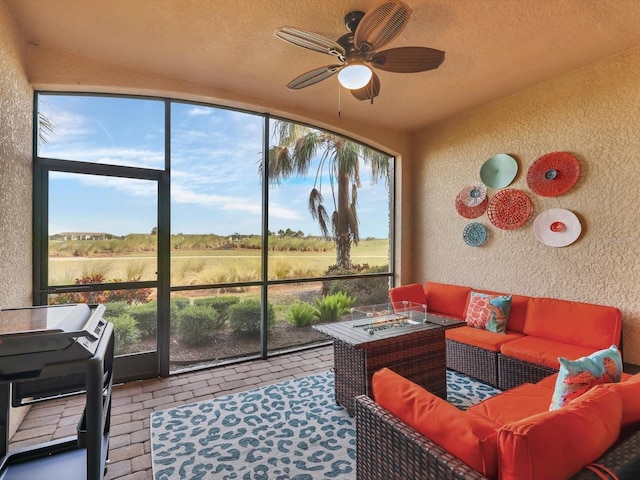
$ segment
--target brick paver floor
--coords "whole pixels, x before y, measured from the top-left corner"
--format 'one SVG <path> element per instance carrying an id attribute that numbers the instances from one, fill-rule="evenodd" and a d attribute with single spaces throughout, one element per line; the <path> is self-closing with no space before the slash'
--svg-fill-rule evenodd
<path id="1" fill-rule="evenodd" d="M 249 389 L 325 371 L 333 367 L 333 350 L 330 345 L 274 357 L 264 360 L 258 360 L 173 375 L 169 377 L 135 382 L 113 386 L 109 463 L 108 471 L 105 480 L 119 479 L 124 480 L 152 480 L 150 448 L 150 415 L 153 411 Z M 84 396 L 74 396 L 33 404 L 10 443 L 10 451 L 22 447 L 34 445 L 75 434 L 76 428 L 84 407 Z"/>

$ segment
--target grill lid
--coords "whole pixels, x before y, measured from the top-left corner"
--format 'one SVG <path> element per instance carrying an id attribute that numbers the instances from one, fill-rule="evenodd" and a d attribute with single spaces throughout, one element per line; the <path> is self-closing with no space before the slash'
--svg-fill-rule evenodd
<path id="1" fill-rule="evenodd" d="M 85 304 L 32 307 L 0 310 L 0 357 L 64 349 L 74 343 L 76 338 L 83 337 L 88 337 L 94 340 L 98 338 L 100 329 L 98 323 L 104 310 L 104 306 L 100 304 L 92 316 L 91 308 Z"/>

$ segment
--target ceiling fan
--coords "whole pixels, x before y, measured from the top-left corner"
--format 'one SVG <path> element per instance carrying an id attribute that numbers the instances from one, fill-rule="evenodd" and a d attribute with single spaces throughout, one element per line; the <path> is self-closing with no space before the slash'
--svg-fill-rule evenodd
<path id="1" fill-rule="evenodd" d="M 275 30 L 275 36 L 291 44 L 336 57 L 339 63 L 320 67 L 305 73 L 292 80 L 286 87 L 296 90 L 311 86 L 336 74 L 341 85 L 350 90 L 353 96 L 359 100 L 372 100 L 380 93 L 380 79 L 369 67 L 388 72 L 407 73 L 422 72 L 438 68 L 444 60 L 445 52 L 427 47 L 401 47 L 378 51 L 382 47 L 395 39 L 408 23 L 412 9 L 402 1 L 385 1 L 367 13 L 359 11 L 350 12 L 343 19 L 349 33 L 343 35 L 335 41 L 317 33 L 293 27 L 282 27 Z"/>

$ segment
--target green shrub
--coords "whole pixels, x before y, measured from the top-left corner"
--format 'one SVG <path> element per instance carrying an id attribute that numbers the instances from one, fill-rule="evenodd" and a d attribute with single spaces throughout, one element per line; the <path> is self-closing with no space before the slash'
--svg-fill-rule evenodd
<path id="1" fill-rule="evenodd" d="M 236 304 L 240 301 L 238 297 L 234 296 L 214 296 L 212 297 L 199 298 L 194 300 L 194 305 L 200 305 L 207 306 L 217 311 L 219 315 L 222 322 L 227 322 L 228 318 L 228 308 L 232 305 Z"/>
<path id="2" fill-rule="evenodd" d="M 176 310 L 180 310 L 185 308 L 191 304 L 191 302 L 189 298 L 178 297 L 174 297 L 170 299 L 170 305 L 172 309 L 175 308 Z"/>
<path id="3" fill-rule="evenodd" d="M 334 322 L 340 319 L 344 314 L 349 312 L 351 307 L 354 305 L 356 300 L 343 292 L 338 292 L 334 294 L 315 299 L 315 307 L 319 313 L 318 318 L 320 322 Z"/>
<path id="4" fill-rule="evenodd" d="M 286 315 L 289 322 L 296 327 L 305 327 L 311 325 L 319 316 L 319 311 L 308 303 L 296 301 L 290 307 Z"/>
<path id="5" fill-rule="evenodd" d="M 129 308 L 129 304 L 125 301 L 119 301 L 115 302 L 110 302 L 104 306 L 106 307 L 103 317 L 110 322 L 112 318 L 121 316 L 123 314 L 128 312 Z"/>
<path id="6" fill-rule="evenodd" d="M 348 278 L 336 280 L 326 280 L 322 282 L 322 290 L 324 295 L 331 295 L 341 291 L 358 300 L 356 305 L 370 305 L 388 303 L 389 277 L 384 277 Z M 325 273 L 325 276 L 331 276 L 355 274 L 380 273 L 389 272 L 388 265 L 370 267 L 368 264 L 354 265 L 349 269 L 342 269 L 334 265 L 328 268 Z"/>
<path id="7" fill-rule="evenodd" d="M 188 298 L 175 297 L 170 299 L 170 328 L 171 334 L 177 334 L 179 326 L 179 318 L 178 313 L 182 310 L 188 307 L 191 303 L 190 299 Z"/>
<path id="8" fill-rule="evenodd" d="M 179 336 L 186 344 L 196 346 L 202 345 L 208 343 L 215 334 L 223 325 L 218 314 L 218 312 L 209 307 L 200 305 L 191 305 L 177 312 L 178 323 L 177 330 Z"/>
<path id="9" fill-rule="evenodd" d="M 158 315 L 157 310 L 157 301 L 153 301 L 145 304 L 132 305 L 129 310 L 129 314 L 133 316 L 142 335 L 155 335 L 157 331 L 157 319 Z"/>
<path id="10" fill-rule="evenodd" d="M 128 353 L 140 342 L 140 332 L 136 324 L 134 317 L 127 313 L 121 315 L 110 319 L 114 326 L 115 353 L 116 355 Z"/>
<path id="11" fill-rule="evenodd" d="M 229 324 L 235 333 L 256 334 L 260 334 L 261 314 L 261 304 L 260 300 L 246 300 L 230 306 L 228 309 L 228 316 Z M 275 313 L 272 303 L 267 304 L 267 323 L 269 329 L 275 324 Z"/>

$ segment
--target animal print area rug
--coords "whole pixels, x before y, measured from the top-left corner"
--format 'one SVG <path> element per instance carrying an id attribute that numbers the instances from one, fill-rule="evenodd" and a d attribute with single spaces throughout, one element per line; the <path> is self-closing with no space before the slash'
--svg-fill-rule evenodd
<path id="1" fill-rule="evenodd" d="M 290 480 L 355 479 L 356 462 L 355 419 L 334 402 L 334 373 L 327 372 L 264 387 L 152 413 L 151 418 L 151 443 L 154 480 L 232 480 Z M 447 371 L 448 401 L 463 409 L 500 391 L 455 372 Z"/>

